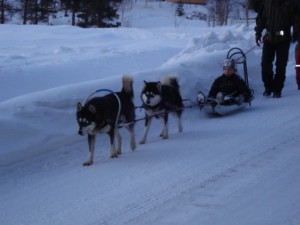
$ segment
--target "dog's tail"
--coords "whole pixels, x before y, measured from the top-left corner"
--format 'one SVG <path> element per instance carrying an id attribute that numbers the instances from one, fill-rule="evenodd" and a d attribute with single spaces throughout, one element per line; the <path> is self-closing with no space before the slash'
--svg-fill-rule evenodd
<path id="1" fill-rule="evenodd" d="M 177 78 L 174 76 L 166 76 L 162 78 L 161 79 L 161 84 L 166 85 L 172 87 L 178 91 L 179 93 L 180 86 L 179 86 Z"/>
<path id="2" fill-rule="evenodd" d="M 133 87 L 133 78 L 129 75 L 124 75 L 122 79 L 122 82 L 123 86 L 121 92 L 123 92 L 127 95 L 128 95 L 132 97 L 134 96 Z"/>

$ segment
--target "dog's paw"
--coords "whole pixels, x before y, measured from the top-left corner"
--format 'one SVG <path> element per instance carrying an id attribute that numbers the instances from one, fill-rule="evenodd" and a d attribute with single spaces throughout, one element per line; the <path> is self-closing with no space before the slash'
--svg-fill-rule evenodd
<path id="1" fill-rule="evenodd" d="M 136 143 L 135 142 L 131 142 L 131 149 L 133 152 L 136 148 Z"/>
<path id="2" fill-rule="evenodd" d="M 138 143 L 141 144 L 145 144 L 147 142 L 144 140 L 142 140 Z"/>
<path id="3" fill-rule="evenodd" d="M 118 156 L 118 154 L 116 153 L 113 154 L 109 157 L 113 158 L 117 158 Z"/>
<path id="4" fill-rule="evenodd" d="M 163 130 L 160 135 L 161 138 L 164 139 L 168 139 L 168 134 L 165 134 L 168 132 L 165 133 Z"/>
<path id="5" fill-rule="evenodd" d="M 179 133 L 182 133 L 183 131 L 183 127 L 181 126 L 178 127 Z"/>
<path id="6" fill-rule="evenodd" d="M 116 149 L 112 147 L 110 153 L 110 158 L 117 158 L 118 156 L 118 151 L 114 150 Z M 117 150 L 122 151 L 120 149 Z"/>
<path id="7" fill-rule="evenodd" d="M 87 161 L 83 163 L 83 166 L 91 166 L 93 163 L 93 161 Z"/>

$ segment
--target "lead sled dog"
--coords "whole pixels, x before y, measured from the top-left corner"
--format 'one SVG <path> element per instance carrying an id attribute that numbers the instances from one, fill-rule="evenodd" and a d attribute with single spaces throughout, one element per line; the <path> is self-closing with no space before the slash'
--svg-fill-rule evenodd
<path id="1" fill-rule="evenodd" d="M 133 93 L 133 79 L 129 76 L 123 76 L 122 81 L 123 86 L 120 92 L 111 93 L 101 97 L 95 97 L 87 100 L 85 104 L 78 103 L 76 116 L 79 127 L 78 134 L 83 135 L 87 134 L 88 136 L 89 155 L 87 160 L 82 164 L 85 166 L 89 166 L 93 164 L 96 134 L 101 133 L 107 133 L 110 140 L 110 150 L 111 158 L 115 158 L 122 153 L 121 148 L 121 137 L 118 131 L 118 124 L 120 121 L 127 123 L 135 120 L 135 109 L 133 101 L 134 94 Z M 130 133 L 130 139 L 131 149 L 135 150 L 136 147 L 134 131 L 134 123 L 130 123 L 127 127 Z M 118 145 L 116 150 L 115 141 L 116 137 Z"/>

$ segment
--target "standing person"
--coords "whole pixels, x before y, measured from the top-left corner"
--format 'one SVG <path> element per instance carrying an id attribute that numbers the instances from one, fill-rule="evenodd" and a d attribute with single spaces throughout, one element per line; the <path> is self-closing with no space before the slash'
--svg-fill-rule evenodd
<path id="1" fill-rule="evenodd" d="M 261 42 L 263 42 L 263 48 L 261 65 L 262 79 L 265 89 L 263 96 L 270 96 L 273 92 L 273 98 L 280 98 L 286 77 L 286 68 L 289 54 L 290 42 L 294 42 L 297 40 L 299 33 L 299 22 L 297 19 L 298 11 L 296 5 L 298 0 L 265 0 L 257 15 L 255 31 L 256 33 L 256 42 L 259 47 Z M 276 59 L 275 66 L 276 64 L 275 75 L 273 71 L 273 62 L 276 55 Z M 262 31 L 266 28 L 266 33 L 262 39 Z M 291 27 L 293 27 L 293 32 L 291 36 Z"/>
<path id="2" fill-rule="evenodd" d="M 296 61 L 295 59 L 296 65 L 296 81 L 298 86 L 298 90 L 300 90 L 300 40 L 299 38 L 295 49 L 295 53 Z"/>
<path id="3" fill-rule="evenodd" d="M 235 73 L 236 69 L 235 65 L 235 61 L 232 59 L 225 59 L 223 65 L 223 74 L 214 80 L 214 81 L 209 92 L 208 98 L 211 100 L 213 99 L 224 100 L 226 104 L 227 103 L 229 104 L 233 103 L 240 104 L 243 102 L 249 102 L 252 100 L 252 96 L 251 92 L 244 81 Z"/>

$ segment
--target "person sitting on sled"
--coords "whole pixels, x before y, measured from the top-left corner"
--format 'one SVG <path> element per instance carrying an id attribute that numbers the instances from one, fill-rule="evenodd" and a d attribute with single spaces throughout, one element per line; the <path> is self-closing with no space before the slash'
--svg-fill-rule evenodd
<path id="1" fill-rule="evenodd" d="M 244 102 L 250 102 L 252 99 L 252 94 L 250 90 L 242 78 L 236 74 L 236 70 L 235 61 L 232 59 L 225 59 L 223 65 L 223 74 L 214 80 L 208 95 L 208 101 L 215 101 L 221 104 L 226 105 L 236 104 L 240 105 Z"/>

